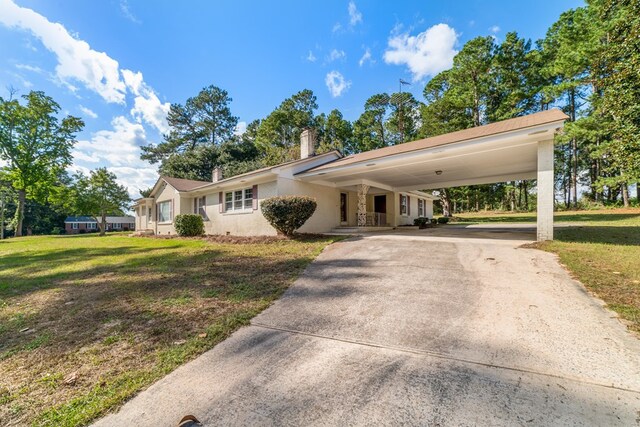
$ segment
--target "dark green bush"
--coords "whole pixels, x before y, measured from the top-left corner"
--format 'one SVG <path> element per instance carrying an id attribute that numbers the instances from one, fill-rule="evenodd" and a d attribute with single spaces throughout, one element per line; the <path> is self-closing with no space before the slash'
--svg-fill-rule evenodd
<path id="1" fill-rule="evenodd" d="M 431 218 L 431 224 L 435 224 L 434 225 L 438 223 L 437 219 L 435 218 Z"/>
<path id="2" fill-rule="evenodd" d="M 422 217 L 414 219 L 414 225 L 418 225 L 420 229 L 424 229 L 433 227 L 436 223 L 436 219 L 430 219 L 425 217 Z"/>
<path id="3" fill-rule="evenodd" d="M 441 224 L 447 224 L 449 222 L 449 218 L 447 217 L 439 217 L 437 220 L 438 223 Z"/>
<path id="4" fill-rule="evenodd" d="M 199 236 L 204 234 L 204 224 L 203 219 L 200 215 L 196 214 L 180 214 L 175 217 L 175 222 L 174 222 L 176 233 L 180 236 Z"/>
<path id="5" fill-rule="evenodd" d="M 414 224 L 415 226 L 419 226 L 419 228 L 426 228 L 428 223 L 429 225 L 430 223 L 428 218 L 420 217 L 414 219 Z"/>
<path id="6" fill-rule="evenodd" d="M 312 216 L 316 209 L 317 205 L 315 199 L 305 196 L 278 196 L 265 199 L 261 204 L 261 209 L 264 216 L 277 231 L 283 234 L 290 236 L 308 220 Z"/>

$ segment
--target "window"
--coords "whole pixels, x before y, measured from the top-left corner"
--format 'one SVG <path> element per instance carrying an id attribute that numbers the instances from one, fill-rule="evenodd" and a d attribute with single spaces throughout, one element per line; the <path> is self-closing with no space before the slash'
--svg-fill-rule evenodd
<path id="1" fill-rule="evenodd" d="M 225 193 L 225 211 L 232 211 L 237 210 L 252 209 L 253 205 L 253 191 L 251 187 L 246 189 L 233 191 Z"/>
<path id="2" fill-rule="evenodd" d="M 199 214 L 202 218 L 206 220 L 207 219 L 206 210 L 206 198 L 204 195 L 203 197 L 195 198 L 193 199 L 194 203 L 194 214 Z"/>
<path id="3" fill-rule="evenodd" d="M 72 229 L 76 230 L 77 228 L 78 230 L 79 224 L 77 222 L 73 222 L 75 223 L 72 223 Z"/>
<path id="4" fill-rule="evenodd" d="M 115 229 L 120 229 L 122 228 L 122 224 L 120 223 L 113 223 L 113 224 L 112 228 Z"/>
<path id="5" fill-rule="evenodd" d="M 151 221 L 151 207 L 147 207 L 146 210 L 147 208 L 147 220 L 150 221 Z"/>
<path id="6" fill-rule="evenodd" d="M 97 228 L 97 223 L 93 222 L 89 222 L 91 223 L 87 223 L 87 229 L 91 229 L 93 230 Z"/>
<path id="7" fill-rule="evenodd" d="M 425 201 L 421 199 L 418 199 L 418 216 L 420 217 L 424 217 L 424 205 Z"/>
<path id="8" fill-rule="evenodd" d="M 158 220 L 159 223 L 166 222 L 172 222 L 172 201 L 164 201 L 157 204 Z"/>
<path id="9" fill-rule="evenodd" d="M 400 214 L 403 215 L 407 215 L 407 196 L 405 195 L 400 195 Z"/>

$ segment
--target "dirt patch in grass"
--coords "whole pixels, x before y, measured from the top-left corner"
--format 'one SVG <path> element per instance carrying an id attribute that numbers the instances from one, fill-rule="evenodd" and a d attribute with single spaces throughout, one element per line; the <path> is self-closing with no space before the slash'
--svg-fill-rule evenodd
<path id="1" fill-rule="evenodd" d="M 310 237 L 298 240 L 282 239 L 259 241 L 215 241 L 211 239 L 170 239 L 84 236 L 72 237 L 57 236 L 16 239 L 0 243 L 0 416 L 3 424 L 67 426 L 83 425 L 114 408 L 171 370 L 214 346 L 275 300 L 322 249 L 335 239 L 324 237 Z"/>

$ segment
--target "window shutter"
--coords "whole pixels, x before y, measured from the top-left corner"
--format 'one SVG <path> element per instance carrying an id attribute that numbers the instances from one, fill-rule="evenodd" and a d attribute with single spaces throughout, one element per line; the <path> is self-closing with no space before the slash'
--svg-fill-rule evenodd
<path id="1" fill-rule="evenodd" d="M 252 196 L 253 210 L 257 210 L 258 208 L 258 185 L 253 185 L 252 192 Z"/>
<path id="2" fill-rule="evenodd" d="M 410 196 L 407 195 L 407 215 L 410 215 L 411 214 L 410 207 L 411 206 L 410 201 Z"/>
<path id="3" fill-rule="evenodd" d="M 219 192 L 219 212 L 222 213 L 224 212 L 224 204 L 223 206 L 224 201 L 224 197 L 223 192 Z"/>
<path id="4" fill-rule="evenodd" d="M 196 214 L 198 213 L 198 198 L 194 198 L 193 201 L 193 213 Z"/>
<path id="5" fill-rule="evenodd" d="M 174 205 L 175 199 L 172 199 L 171 204 L 170 220 L 173 221 L 174 217 Z"/>
<path id="6" fill-rule="evenodd" d="M 398 214 L 401 215 L 402 213 L 402 197 L 403 197 L 401 193 L 399 196 L 399 209 Z"/>

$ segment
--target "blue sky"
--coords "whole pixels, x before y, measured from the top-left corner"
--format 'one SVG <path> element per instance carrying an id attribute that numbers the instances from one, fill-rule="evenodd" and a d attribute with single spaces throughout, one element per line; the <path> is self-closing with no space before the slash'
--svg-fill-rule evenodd
<path id="1" fill-rule="evenodd" d="M 165 115 L 170 102 L 183 102 L 211 83 L 227 90 L 233 99 L 232 110 L 244 124 L 267 115 L 285 98 L 302 89 L 312 89 L 318 98 L 319 110 L 326 112 L 338 107 L 350 121 L 359 117 L 366 99 L 374 93 L 397 91 L 399 77 L 414 83 L 404 88 L 422 100 L 422 89 L 431 76 L 449 67 L 453 56 L 467 40 L 480 35 L 494 35 L 499 42 L 507 31 L 517 31 L 520 35 L 537 41 L 564 10 L 582 5 L 582 1 L 538 0 L 533 7 L 530 2 L 488 0 L 480 1 L 294 1 L 162 1 L 110 0 L 103 1 L 63 0 L 0 0 L 0 93 L 4 98 L 10 85 L 23 94 L 31 90 L 43 90 L 60 104 L 65 113 L 82 117 L 87 123 L 74 152 L 74 169 L 85 171 L 104 165 L 114 171 L 135 197 L 138 189 L 150 187 L 157 178 L 156 167 L 139 160 L 139 145 L 159 142 L 166 127 Z"/>

